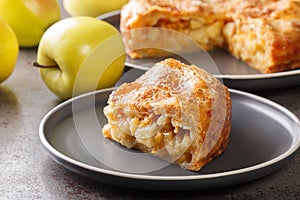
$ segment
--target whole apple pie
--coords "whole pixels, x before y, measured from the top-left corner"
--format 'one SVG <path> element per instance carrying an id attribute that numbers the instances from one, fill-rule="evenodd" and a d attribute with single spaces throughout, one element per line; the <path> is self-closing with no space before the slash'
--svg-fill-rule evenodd
<path id="1" fill-rule="evenodd" d="M 216 48 L 223 48 L 227 50 L 235 57 L 245 62 L 250 66 L 264 73 L 269 73 L 285 71 L 295 69 L 300 67 L 300 1 L 290 0 L 130 0 L 121 10 L 120 30 L 124 35 L 124 41 L 127 47 L 128 53 L 132 58 L 139 58 L 165 55 L 165 51 L 161 51 L 157 46 L 152 45 L 159 43 L 162 47 L 169 46 L 175 46 L 175 52 L 180 51 L 186 51 L 188 47 L 181 44 L 182 42 L 167 32 L 149 29 L 145 29 L 148 27 L 167 29 L 182 33 L 190 37 L 197 42 L 206 50 L 210 50 Z"/>
<path id="2" fill-rule="evenodd" d="M 102 131 L 104 136 L 118 142 L 128 148 L 136 149 L 146 153 L 150 153 L 169 162 L 177 164 L 185 169 L 197 171 L 222 153 L 225 149 L 228 142 L 231 126 L 231 99 L 228 89 L 221 82 L 205 71 L 193 65 L 186 65 L 175 59 L 167 59 L 154 65 L 151 69 L 131 83 L 125 83 L 110 95 L 107 106 L 104 109 L 104 113 L 108 119 L 108 123 L 103 127 Z"/>

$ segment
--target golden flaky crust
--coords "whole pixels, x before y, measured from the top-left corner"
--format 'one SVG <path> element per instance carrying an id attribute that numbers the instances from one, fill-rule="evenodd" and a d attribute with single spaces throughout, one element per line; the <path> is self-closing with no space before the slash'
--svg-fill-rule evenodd
<path id="1" fill-rule="evenodd" d="M 171 33 L 159 34 L 152 30 L 148 32 L 145 30 L 141 31 L 137 31 L 132 34 L 132 30 L 138 30 L 138 28 L 153 27 L 158 27 L 170 29 L 183 33 L 187 35 L 199 43 L 204 49 L 209 50 L 216 48 L 225 48 L 237 58 L 242 60 L 263 73 L 269 73 L 285 71 L 298 68 L 300 67 L 300 45 L 299 41 L 300 35 L 300 1 L 288 0 L 187 0 L 183 1 L 177 0 L 130 0 L 128 4 L 122 9 L 120 26 L 121 30 L 124 34 L 124 39 L 129 55 L 134 58 L 138 58 L 155 56 L 159 56 L 162 51 L 156 50 L 160 47 L 172 46 L 168 49 L 176 53 L 188 50 L 188 46 L 176 38 L 173 41 Z M 140 49 L 143 47 L 152 47 L 156 43 L 160 44 L 151 48 Z M 178 45 L 173 48 L 174 44 Z"/>
<path id="2" fill-rule="evenodd" d="M 108 119 L 108 123 L 103 128 L 103 135 L 116 141 L 129 148 L 134 148 L 154 155 L 161 158 L 177 164 L 186 169 L 198 171 L 205 165 L 224 151 L 227 145 L 231 126 L 231 102 L 230 95 L 227 88 L 211 75 L 193 65 L 186 65 L 174 59 L 166 59 L 152 67 L 149 71 L 132 83 L 126 83 L 120 86 L 116 91 L 111 94 L 104 112 Z"/>

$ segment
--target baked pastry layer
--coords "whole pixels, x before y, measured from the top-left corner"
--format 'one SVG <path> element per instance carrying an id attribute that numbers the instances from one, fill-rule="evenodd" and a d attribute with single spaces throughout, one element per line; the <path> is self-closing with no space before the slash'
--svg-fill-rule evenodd
<path id="1" fill-rule="evenodd" d="M 104 126 L 102 131 L 104 136 L 114 140 L 127 147 L 140 150 L 177 164 L 186 169 L 198 171 L 205 165 L 224 151 L 227 145 L 231 126 L 231 102 L 230 95 L 227 88 L 213 76 L 193 65 L 186 65 L 174 59 L 167 59 L 156 64 L 148 71 L 134 82 L 121 85 L 118 89 L 111 94 L 108 101 L 108 105 L 103 109 L 109 123 Z"/>
<path id="2" fill-rule="evenodd" d="M 159 50 L 166 49 L 168 53 L 179 53 L 193 51 L 180 35 L 173 33 L 162 31 L 156 28 L 164 28 L 184 34 L 188 36 L 197 42 L 206 50 L 210 50 L 216 48 L 225 48 L 238 59 L 240 59 L 252 67 L 263 73 L 271 73 L 284 71 L 299 68 L 300 53 L 299 52 L 300 46 L 299 42 L 300 34 L 300 1 L 287 0 L 187 0 L 183 1 L 179 0 L 130 0 L 128 4 L 124 6 L 121 12 L 120 30 L 124 35 L 124 40 L 127 47 L 128 54 L 133 58 L 139 58 L 169 55 L 164 51 Z M 157 29 L 146 29 L 146 27 L 152 27 Z"/>

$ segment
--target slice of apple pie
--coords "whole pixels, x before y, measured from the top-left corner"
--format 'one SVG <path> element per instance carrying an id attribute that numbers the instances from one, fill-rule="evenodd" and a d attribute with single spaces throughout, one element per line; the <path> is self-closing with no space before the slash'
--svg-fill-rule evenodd
<path id="1" fill-rule="evenodd" d="M 137 149 L 143 152 L 150 153 L 158 157 L 178 165 L 185 169 L 197 171 L 222 153 L 225 149 L 227 145 L 229 137 L 231 125 L 231 99 L 227 88 L 221 82 L 205 71 L 193 65 L 186 65 L 174 59 L 167 59 L 156 64 L 148 71 L 143 75 L 131 83 L 125 83 L 110 95 L 107 106 L 104 109 L 104 113 L 108 119 L 108 123 L 104 126 L 102 131 L 104 136 L 118 142 L 128 148 L 132 148 Z"/>

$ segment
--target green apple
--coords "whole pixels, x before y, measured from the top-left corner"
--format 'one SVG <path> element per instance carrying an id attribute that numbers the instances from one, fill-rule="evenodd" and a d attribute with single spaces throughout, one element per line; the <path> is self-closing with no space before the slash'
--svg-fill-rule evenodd
<path id="1" fill-rule="evenodd" d="M 90 16 L 95 17 L 104 13 L 112 11 L 121 9 L 123 5 L 127 3 L 129 1 L 127 0 L 99 0 L 63 0 L 63 5 L 66 11 L 72 16 Z"/>
<path id="2" fill-rule="evenodd" d="M 14 69 L 17 60 L 19 49 L 18 41 L 16 36 L 12 29 L 11 28 L 4 20 L 0 18 L 0 58 L 1 62 L 0 67 L 0 83 L 7 79 L 10 76 Z"/>
<path id="3" fill-rule="evenodd" d="M 41 37 L 47 28 L 54 23 L 60 19 L 60 8 L 59 4 L 57 0 L 0 0 L 0 15 L 10 26 L 14 31 L 17 36 L 19 43 L 20 47 L 33 47 L 38 45 Z"/>
<path id="4" fill-rule="evenodd" d="M 56 23 L 47 30 L 42 37 L 38 49 L 36 66 L 40 67 L 39 69 L 42 78 L 50 90 L 63 100 L 71 98 L 73 96 L 95 90 L 113 86 L 121 76 L 124 70 L 125 58 L 125 48 L 121 37 L 117 29 L 110 24 L 92 17 L 82 16 L 67 18 Z M 79 87 L 74 88 L 75 81 Z"/>

